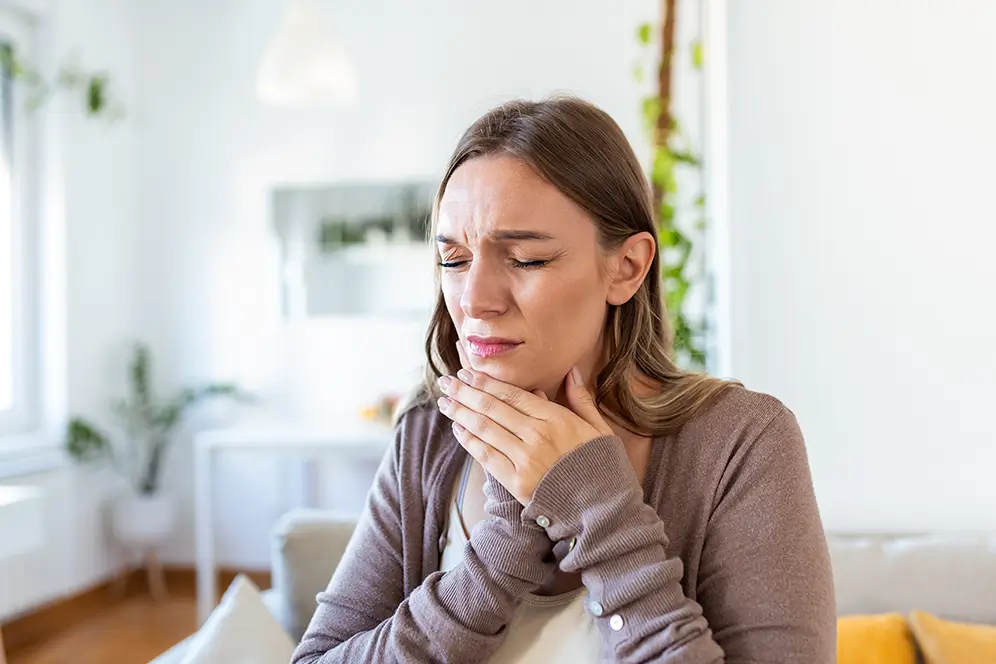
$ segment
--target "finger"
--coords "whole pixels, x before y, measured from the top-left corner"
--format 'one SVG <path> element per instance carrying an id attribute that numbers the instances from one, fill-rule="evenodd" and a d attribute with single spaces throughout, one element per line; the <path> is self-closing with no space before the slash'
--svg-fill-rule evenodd
<path id="1" fill-rule="evenodd" d="M 508 458 L 514 463 L 518 465 L 524 461 L 524 447 L 522 441 L 492 419 L 448 397 L 440 397 L 437 402 L 440 412 L 452 421 L 457 423 L 486 444 L 494 448 Z"/>
<path id="2" fill-rule="evenodd" d="M 473 379 L 469 370 L 462 369 L 457 374 L 460 379 L 449 376 L 440 377 L 437 382 L 440 388 L 447 396 L 474 411 L 494 421 L 506 430 L 521 438 L 529 431 L 535 428 L 536 421 L 491 394 L 475 388 L 465 381 Z"/>
<path id="3" fill-rule="evenodd" d="M 470 432 L 458 423 L 453 422 L 452 427 L 455 437 L 460 444 L 487 472 L 504 485 L 514 479 L 515 471 L 515 466 L 505 455 Z"/>
<path id="4" fill-rule="evenodd" d="M 476 370 L 465 369 L 457 374 L 463 382 L 476 389 L 492 396 L 516 410 L 532 418 L 543 420 L 549 419 L 556 413 L 550 408 L 553 404 L 547 400 L 511 384 L 503 382 Z"/>
<path id="5" fill-rule="evenodd" d="M 572 411 L 597 430 L 603 435 L 611 435 L 613 432 L 601 414 L 595 401 L 591 394 L 585 386 L 579 369 L 575 365 L 565 381 L 567 401 Z"/>

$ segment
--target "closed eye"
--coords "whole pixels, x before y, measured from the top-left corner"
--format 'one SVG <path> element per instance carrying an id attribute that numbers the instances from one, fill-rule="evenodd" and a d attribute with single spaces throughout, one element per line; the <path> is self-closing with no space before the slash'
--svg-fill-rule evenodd
<path id="1" fill-rule="evenodd" d="M 550 260 L 519 261 L 514 259 L 513 258 L 511 262 L 514 267 L 521 268 L 535 268 L 542 267 L 548 264 Z"/>
<path id="2" fill-rule="evenodd" d="M 513 267 L 525 269 L 538 268 L 545 266 L 551 262 L 551 259 L 525 261 L 521 261 L 511 258 L 510 262 Z M 469 263 L 469 260 L 460 260 L 458 261 L 441 261 L 437 263 L 441 268 L 448 269 L 454 269 L 459 268 Z"/>

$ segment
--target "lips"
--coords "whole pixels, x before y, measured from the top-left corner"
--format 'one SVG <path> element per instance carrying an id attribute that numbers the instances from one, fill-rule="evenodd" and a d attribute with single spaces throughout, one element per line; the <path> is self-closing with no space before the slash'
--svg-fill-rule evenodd
<path id="1" fill-rule="evenodd" d="M 469 351 L 472 355 L 485 359 L 509 353 L 519 346 L 523 342 L 517 340 L 497 337 L 482 337 L 471 335 L 466 338 L 466 344 Z"/>

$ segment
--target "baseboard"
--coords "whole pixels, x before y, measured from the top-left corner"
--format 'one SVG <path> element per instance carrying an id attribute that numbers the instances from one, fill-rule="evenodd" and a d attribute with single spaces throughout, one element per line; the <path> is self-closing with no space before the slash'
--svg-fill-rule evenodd
<path id="1" fill-rule="evenodd" d="M 51 602 L 18 616 L 2 625 L 4 645 L 9 653 L 39 642 L 129 598 L 149 593 L 146 572 L 140 568 L 128 571 L 123 581 L 121 575 L 112 576 L 74 594 Z M 167 589 L 171 597 L 189 598 L 193 601 L 196 595 L 196 571 L 193 567 L 172 566 L 162 569 Z M 271 587 L 271 576 L 269 570 L 236 570 L 223 568 L 218 571 L 218 587 L 223 592 L 238 574 L 246 574 L 262 591 Z"/>
<path id="2" fill-rule="evenodd" d="M 169 566 L 164 568 L 164 575 L 170 594 L 192 598 L 196 597 L 196 571 L 193 567 Z M 223 568 L 218 570 L 218 579 L 217 586 L 222 594 L 238 574 L 244 574 L 261 590 L 269 589 L 272 584 L 270 570 L 240 570 Z M 147 588 L 143 577 L 142 586 Z"/>

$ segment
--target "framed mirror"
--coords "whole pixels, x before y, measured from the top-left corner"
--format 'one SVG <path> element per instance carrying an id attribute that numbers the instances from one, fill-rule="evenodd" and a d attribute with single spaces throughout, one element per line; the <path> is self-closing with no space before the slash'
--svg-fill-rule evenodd
<path id="1" fill-rule="evenodd" d="M 431 182 L 333 184 L 314 186 L 285 186 L 274 190 L 272 200 L 274 225 L 281 247 L 282 309 L 285 318 L 352 317 L 428 318 L 433 304 L 433 246 L 426 240 L 435 186 Z"/>

